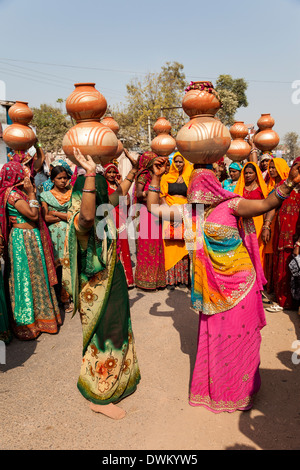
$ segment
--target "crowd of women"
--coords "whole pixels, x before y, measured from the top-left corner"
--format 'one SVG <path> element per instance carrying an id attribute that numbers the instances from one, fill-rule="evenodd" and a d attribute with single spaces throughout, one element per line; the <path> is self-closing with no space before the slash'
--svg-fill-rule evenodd
<path id="1" fill-rule="evenodd" d="M 47 176 L 43 170 L 44 154 L 39 145 L 31 153 L 13 152 L 0 171 L 0 246 L 4 269 L 0 273 L 0 339 L 9 344 L 14 334 L 19 340 L 33 340 L 43 333 L 57 333 L 62 323 L 62 314 L 80 313 L 83 332 L 83 357 L 78 387 L 92 409 L 118 419 L 125 414 L 114 404 L 135 390 L 140 378 L 129 309 L 128 288 L 135 287 L 149 291 L 185 286 L 189 289 L 193 306 L 200 314 L 198 353 L 191 387 L 190 404 L 194 406 L 203 405 L 215 412 L 249 408 L 260 383 L 258 374 L 260 331 L 265 323 L 262 295 L 267 303 L 267 310 L 298 309 L 300 293 L 295 286 L 298 273 L 289 266 L 298 257 L 300 245 L 300 196 L 297 188 L 299 157 L 290 170 L 285 160 L 265 153 L 259 163 L 254 146 L 249 161 L 241 163 L 233 162 L 227 167 L 223 160 L 213 165 L 192 165 L 178 151 L 168 159 L 159 157 L 150 151 L 144 153 L 135 161 L 125 149 L 133 169 L 122 178 L 116 161 L 98 168 L 90 157 L 84 158 L 76 148 L 74 154 L 78 164 L 74 173 L 64 159 L 53 160 Z M 187 207 L 202 204 L 205 209 L 205 229 L 198 227 L 195 215 L 188 217 Z M 130 213 L 136 224 L 135 263 L 133 267 L 127 220 Z M 115 208 L 109 216 L 96 210 L 103 204 L 110 204 Z M 196 229 L 197 235 L 191 252 L 187 239 Z M 266 294 L 273 294 L 275 301 L 270 301 Z M 242 356 L 246 359 L 242 368 L 239 363 Z M 127 202 L 121 208 L 120 196 Z"/>

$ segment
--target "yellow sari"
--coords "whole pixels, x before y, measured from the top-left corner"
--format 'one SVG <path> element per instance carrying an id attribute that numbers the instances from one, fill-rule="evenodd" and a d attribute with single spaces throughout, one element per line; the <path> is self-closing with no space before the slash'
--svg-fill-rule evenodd
<path id="1" fill-rule="evenodd" d="M 160 196 L 165 198 L 167 204 L 171 206 L 176 204 L 181 205 L 187 203 L 187 199 L 182 196 L 173 196 L 168 193 L 168 187 L 169 183 L 175 183 L 179 177 L 179 173 L 174 163 L 175 156 L 181 156 L 184 161 L 184 168 L 181 176 L 188 188 L 190 176 L 193 170 L 193 165 L 188 162 L 179 152 L 176 152 L 173 157 L 172 164 L 168 173 L 162 176 L 160 188 L 161 192 Z M 181 259 L 188 255 L 184 240 L 170 240 L 165 238 L 164 234 L 169 223 L 165 221 L 163 225 L 164 253 L 165 251 L 165 271 L 167 271 L 177 264 Z"/>
<path id="2" fill-rule="evenodd" d="M 242 197 L 246 197 L 244 192 L 245 188 L 245 178 L 244 173 L 247 165 L 252 164 L 256 169 L 257 179 L 257 183 L 265 199 L 268 195 L 268 190 L 267 185 L 264 180 L 262 173 L 259 167 L 256 163 L 252 162 L 247 162 L 244 166 L 241 172 L 241 175 L 239 179 L 235 188 L 234 193 L 238 194 Z M 261 235 L 262 229 L 264 222 L 264 215 L 259 215 L 261 216 L 253 217 L 253 221 L 255 226 L 259 247 L 260 258 L 262 266 L 264 266 L 264 245 L 261 239 Z M 250 196 L 248 199 L 252 199 Z"/>

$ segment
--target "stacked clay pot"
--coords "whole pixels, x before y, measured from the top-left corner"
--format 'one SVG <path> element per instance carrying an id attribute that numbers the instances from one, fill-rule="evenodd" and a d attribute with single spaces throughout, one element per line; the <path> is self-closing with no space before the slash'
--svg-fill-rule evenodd
<path id="1" fill-rule="evenodd" d="M 74 90 L 69 96 L 66 101 L 66 109 L 69 115 L 78 123 L 70 129 L 64 137 L 62 144 L 63 151 L 70 160 L 77 165 L 79 165 L 73 154 L 73 147 L 78 148 L 84 156 L 90 155 L 96 164 L 105 164 L 114 158 L 118 147 L 118 140 L 115 134 L 111 129 L 100 122 L 100 118 L 104 115 L 107 107 L 107 103 L 104 97 L 95 87 L 95 83 L 77 83 Z"/>
<path id="2" fill-rule="evenodd" d="M 244 122 L 240 121 L 235 121 L 233 125 L 230 127 L 229 131 L 233 140 L 232 140 L 229 148 L 226 153 L 226 156 L 235 162 L 240 162 L 249 157 L 251 149 L 251 146 L 244 140 L 248 133 L 248 129 Z"/>
<path id="3" fill-rule="evenodd" d="M 159 156 L 163 156 L 167 157 L 174 151 L 176 146 L 176 142 L 174 138 L 170 135 L 171 129 L 171 125 L 169 121 L 164 117 L 159 117 L 153 127 L 156 134 L 156 137 L 152 140 L 151 144 L 151 148 L 153 152 Z"/>
<path id="4" fill-rule="evenodd" d="M 270 114 L 261 114 L 261 116 L 257 122 L 258 130 L 254 136 L 253 141 L 256 147 L 263 152 L 271 152 L 278 144 L 280 139 L 277 133 L 272 129 L 275 123 L 275 121 Z"/>
<path id="5" fill-rule="evenodd" d="M 199 82 L 191 82 L 182 101 L 182 106 L 186 114 L 190 117 L 190 121 L 183 126 L 179 131 L 176 137 L 176 141 L 178 150 L 187 160 L 194 164 L 210 164 L 217 161 L 225 155 L 231 143 L 231 139 L 229 131 L 215 115 L 222 106 L 220 99 L 211 82 Z"/>
<path id="6" fill-rule="evenodd" d="M 36 136 L 29 124 L 33 117 L 33 113 L 29 107 L 27 102 L 20 101 L 16 101 L 14 105 L 9 108 L 8 114 L 11 119 L 13 123 L 6 128 L 3 132 L 3 139 L 7 146 L 12 149 L 16 151 L 25 151 L 29 149 L 36 141 Z"/>
<path id="7" fill-rule="evenodd" d="M 105 116 L 101 121 L 101 123 L 108 127 L 114 132 L 117 137 L 118 135 L 119 130 L 119 126 L 118 124 L 112 116 Z M 116 159 L 120 157 L 124 149 L 122 142 L 118 139 L 118 145 L 117 150 L 114 156 L 114 159 Z"/>

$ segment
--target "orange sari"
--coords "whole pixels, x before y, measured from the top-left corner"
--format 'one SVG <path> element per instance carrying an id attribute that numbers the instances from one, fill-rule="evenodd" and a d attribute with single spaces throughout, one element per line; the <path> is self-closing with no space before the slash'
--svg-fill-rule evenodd
<path id="1" fill-rule="evenodd" d="M 265 199 L 268 195 L 268 189 L 263 177 L 262 173 L 259 167 L 256 163 L 252 162 L 247 162 L 244 166 L 241 172 L 241 175 L 239 179 L 235 188 L 234 193 L 239 194 L 239 195 L 248 199 L 256 199 L 261 198 Z M 252 191 L 253 195 L 249 192 L 246 196 L 245 187 L 245 180 L 244 173 L 247 165 L 251 163 L 256 169 L 257 179 L 257 183 L 260 189 L 261 197 L 258 197 L 256 190 Z M 264 222 L 264 215 L 259 215 L 261 216 L 254 217 L 253 220 L 255 226 L 257 238 L 258 240 L 260 257 L 262 266 L 264 266 L 264 245 L 262 241 L 261 236 L 262 229 Z"/>

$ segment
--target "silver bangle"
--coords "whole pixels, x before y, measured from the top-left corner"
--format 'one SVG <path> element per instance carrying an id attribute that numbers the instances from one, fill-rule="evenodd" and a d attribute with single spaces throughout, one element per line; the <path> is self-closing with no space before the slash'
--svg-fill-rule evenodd
<path id="1" fill-rule="evenodd" d="M 30 200 L 29 202 L 29 206 L 32 208 L 39 208 L 40 206 L 38 201 L 36 200 Z"/>

